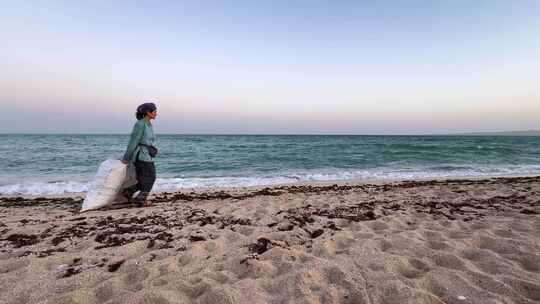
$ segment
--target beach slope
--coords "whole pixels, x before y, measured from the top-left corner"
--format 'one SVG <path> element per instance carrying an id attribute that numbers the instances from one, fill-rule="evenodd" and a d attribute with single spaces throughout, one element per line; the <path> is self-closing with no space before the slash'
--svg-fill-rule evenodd
<path id="1" fill-rule="evenodd" d="M 261 189 L 158 194 L 153 198 L 154 206 L 149 208 L 116 207 L 105 210 L 79 213 L 81 198 L 0 198 L 0 303 L 538 303 L 540 299 L 540 176 L 475 180 L 416 181 L 382 184 L 287 186 Z"/>

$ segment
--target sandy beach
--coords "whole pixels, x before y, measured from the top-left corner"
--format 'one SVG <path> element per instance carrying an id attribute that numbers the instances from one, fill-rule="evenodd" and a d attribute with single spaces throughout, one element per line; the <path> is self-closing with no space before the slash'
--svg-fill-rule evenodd
<path id="1" fill-rule="evenodd" d="M 120 204 L 104 210 L 79 213 L 82 197 L 44 198 L 0 198 L 0 303 L 415 303 L 540 303 L 540 176 L 469 180 L 411 181 L 376 184 L 300 185 L 241 190 L 237 189 L 154 194 L 152 207 L 142 209 Z"/>

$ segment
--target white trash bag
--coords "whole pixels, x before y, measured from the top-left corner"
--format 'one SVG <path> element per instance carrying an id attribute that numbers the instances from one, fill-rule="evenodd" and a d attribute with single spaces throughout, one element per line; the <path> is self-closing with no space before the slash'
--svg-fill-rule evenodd
<path id="1" fill-rule="evenodd" d="M 125 180 L 121 187 L 121 189 L 124 189 L 132 186 L 138 183 L 136 174 L 136 170 L 134 164 L 130 163 L 127 167 L 127 171 Z"/>
<path id="2" fill-rule="evenodd" d="M 126 182 L 128 166 L 119 160 L 109 159 L 101 163 L 93 180 L 90 185 L 81 209 L 81 212 L 102 208 L 103 207 L 112 204 L 123 187 Z"/>
<path id="3" fill-rule="evenodd" d="M 123 184 L 121 186 L 117 196 L 113 201 L 114 202 L 119 204 L 126 203 L 129 201 L 123 196 L 121 194 L 124 189 L 128 188 L 137 184 L 138 183 L 136 174 L 136 170 L 134 164 L 133 165 L 132 163 L 127 166 L 126 177 Z"/>

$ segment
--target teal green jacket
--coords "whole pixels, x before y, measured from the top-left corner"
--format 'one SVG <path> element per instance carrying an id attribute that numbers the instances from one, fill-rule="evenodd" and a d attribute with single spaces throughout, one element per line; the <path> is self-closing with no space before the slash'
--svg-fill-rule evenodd
<path id="1" fill-rule="evenodd" d="M 126 151 L 123 157 L 123 161 L 135 162 L 137 159 L 137 153 L 138 155 L 138 161 L 153 162 L 153 158 L 148 154 L 148 148 L 144 146 L 140 146 L 139 143 L 147 145 L 155 145 L 156 139 L 153 130 L 152 124 L 144 119 L 140 119 L 134 125 Z"/>

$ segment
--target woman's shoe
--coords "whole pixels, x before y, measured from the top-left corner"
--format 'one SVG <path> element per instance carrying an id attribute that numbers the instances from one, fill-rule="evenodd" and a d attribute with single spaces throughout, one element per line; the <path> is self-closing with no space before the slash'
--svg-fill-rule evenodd
<path id="1" fill-rule="evenodd" d="M 121 193 L 121 197 L 125 198 L 128 203 L 133 203 L 133 196 L 134 192 L 130 190 L 132 189 L 126 188 Z"/>

